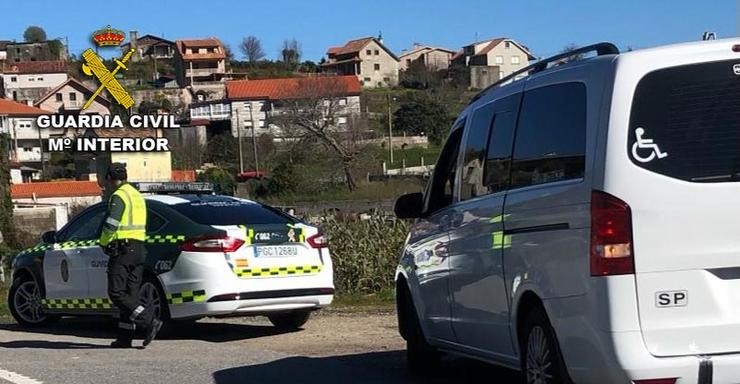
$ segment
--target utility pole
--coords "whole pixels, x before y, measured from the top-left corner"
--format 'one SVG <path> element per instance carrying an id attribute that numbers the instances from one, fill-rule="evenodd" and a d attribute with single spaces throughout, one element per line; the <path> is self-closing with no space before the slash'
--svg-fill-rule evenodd
<path id="1" fill-rule="evenodd" d="M 388 117 L 388 128 L 389 136 L 388 140 L 389 144 L 389 155 L 390 165 L 392 165 L 394 161 L 393 153 L 392 132 L 392 126 L 391 103 L 391 96 L 389 92 L 387 95 Z"/>
<path id="2" fill-rule="evenodd" d="M 238 108 L 235 108 L 236 114 L 236 125 L 238 140 L 239 161 L 240 167 L 239 166 L 240 172 L 241 173 L 245 172 L 244 171 L 243 156 L 242 141 L 240 123 L 239 112 Z"/>
<path id="3" fill-rule="evenodd" d="M 258 155 L 257 148 L 256 144 L 255 123 L 253 116 L 253 111 L 251 101 L 249 105 L 250 115 L 250 119 L 252 127 L 253 150 L 254 156 L 255 168 L 255 172 L 258 172 L 259 167 L 258 164 Z M 257 175 L 257 173 L 254 174 Z"/>

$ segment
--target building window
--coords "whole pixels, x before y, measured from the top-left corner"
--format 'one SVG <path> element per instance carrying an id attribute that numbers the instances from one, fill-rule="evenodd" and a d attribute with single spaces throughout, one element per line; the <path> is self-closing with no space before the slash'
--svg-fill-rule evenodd
<path id="1" fill-rule="evenodd" d="M 384 77 L 383 80 L 384 82 L 389 83 L 390 83 L 390 78 L 388 77 Z"/>
<path id="2" fill-rule="evenodd" d="M 376 49 L 374 52 L 374 53 L 376 56 L 379 55 L 379 50 Z"/>
<path id="3" fill-rule="evenodd" d="M 39 77 L 38 76 L 37 81 L 43 81 L 43 77 Z"/>
<path id="4" fill-rule="evenodd" d="M 63 97 L 62 93 L 57 93 L 55 94 L 56 100 L 57 102 L 61 102 L 63 101 Z"/>
<path id="5" fill-rule="evenodd" d="M 380 64 L 376 64 L 378 63 L 374 64 L 374 69 L 375 71 L 379 71 L 380 69 Z"/>
<path id="6" fill-rule="evenodd" d="M 344 98 L 340 98 L 338 102 L 339 106 L 345 106 L 347 104 L 347 100 Z"/>
<path id="7" fill-rule="evenodd" d="M 70 91 L 69 96 L 70 101 L 76 101 L 76 94 L 77 93 L 71 92 Z"/>
<path id="8" fill-rule="evenodd" d="M 504 63 L 504 59 L 502 55 L 501 57 L 500 55 L 495 57 L 495 63 L 500 65 Z"/>
<path id="9" fill-rule="evenodd" d="M 29 77 L 28 80 L 30 82 L 34 82 L 35 80 L 35 78 L 31 77 Z"/>
<path id="10" fill-rule="evenodd" d="M 407 66 L 410 66 L 412 61 L 411 59 L 406 59 L 406 62 Z"/>
<path id="11" fill-rule="evenodd" d="M 518 56 L 512 56 L 511 59 L 511 63 L 515 65 L 521 64 L 520 63 L 520 57 Z"/>
<path id="12" fill-rule="evenodd" d="M 367 77 L 366 76 L 363 80 L 366 82 L 371 82 L 371 78 Z"/>
<path id="13" fill-rule="evenodd" d="M 373 52 L 369 49 L 366 50 L 366 55 L 371 55 L 372 53 Z"/>
<path id="14" fill-rule="evenodd" d="M 10 76 L 10 81 L 13 82 L 17 82 L 17 78 L 16 76 L 12 76 L 11 78 Z"/>
<path id="15" fill-rule="evenodd" d="M 504 71 L 500 71 L 499 74 L 499 79 L 500 79 L 504 78 L 505 74 Z"/>
<path id="16" fill-rule="evenodd" d="M 511 44 L 511 42 L 510 41 L 506 41 L 505 44 L 505 48 L 508 48 L 506 49 L 510 48 Z"/>

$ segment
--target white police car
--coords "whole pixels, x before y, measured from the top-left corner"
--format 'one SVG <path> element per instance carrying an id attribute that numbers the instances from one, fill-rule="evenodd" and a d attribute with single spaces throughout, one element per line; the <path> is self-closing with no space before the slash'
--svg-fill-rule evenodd
<path id="1" fill-rule="evenodd" d="M 164 320 L 193 319 L 214 316 L 266 315 L 275 326 L 286 328 L 299 328 L 308 320 L 310 312 L 330 304 L 334 294 L 332 262 L 326 240 L 318 228 L 306 224 L 274 208 L 248 200 L 204 193 L 211 191 L 204 183 L 174 186 L 170 183 L 151 184 L 141 183 L 138 187 L 143 191 L 171 192 L 185 189 L 189 194 L 161 194 L 145 195 L 148 211 L 145 273 L 140 295 L 142 303 L 156 306 L 158 316 Z M 106 203 L 99 203 L 86 209 L 59 231 L 44 233 L 41 243 L 18 254 L 14 259 L 12 271 L 13 281 L 8 300 L 12 315 L 23 326 L 36 326 L 69 315 L 104 314 L 114 315 L 117 311 L 108 298 L 106 269 L 108 258 L 97 243 L 106 213 Z"/>

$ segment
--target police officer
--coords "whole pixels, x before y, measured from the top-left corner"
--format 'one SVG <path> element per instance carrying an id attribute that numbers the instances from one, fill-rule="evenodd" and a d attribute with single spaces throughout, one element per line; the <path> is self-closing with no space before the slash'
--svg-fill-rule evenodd
<path id="1" fill-rule="evenodd" d="M 105 177 L 106 185 L 106 192 L 113 191 L 109 199 L 108 212 L 99 243 L 109 257 L 108 270 L 108 294 L 112 302 L 119 310 L 118 336 L 110 346 L 116 348 L 131 348 L 136 326 L 145 329 L 145 337 L 143 345 L 147 346 L 154 338 L 162 325 L 161 321 L 155 318 L 153 307 L 146 308 L 139 304 L 139 291 L 142 280 L 146 252 L 144 247 L 146 218 L 146 209 L 145 200 L 137 190 L 127 182 L 127 173 L 125 164 L 112 162 Z"/>

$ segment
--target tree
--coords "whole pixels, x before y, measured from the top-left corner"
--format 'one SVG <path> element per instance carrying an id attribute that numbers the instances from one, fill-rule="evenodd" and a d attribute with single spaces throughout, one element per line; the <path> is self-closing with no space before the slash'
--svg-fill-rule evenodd
<path id="1" fill-rule="evenodd" d="M 336 155 L 344 174 L 344 181 L 347 187 L 351 191 L 355 190 L 357 186 L 353 171 L 358 157 L 365 148 L 363 141 L 372 135 L 366 119 L 359 117 L 347 110 L 346 106 L 340 104 L 340 100 L 345 100 L 344 88 L 339 79 L 332 77 L 321 77 L 319 78 L 303 78 L 297 79 L 297 86 L 294 98 L 284 102 L 284 113 L 276 118 L 276 122 L 281 128 L 286 136 L 299 140 L 313 139 L 317 141 L 325 148 Z"/>
<path id="2" fill-rule="evenodd" d="M 581 60 L 586 56 L 582 53 L 577 53 L 565 58 L 560 60 L 558 64 L 564 64 Z M 572 43 L 571 43 L 567 45 L 562 49 L 561 53 L 567 53 L 572 52 L 578 49 L 579 48 L 576 44 Z"/>
<path id="3" fill-rule="evenodd" d="M 47 36 L 45 31 L 41 27 L 35 26 L 29 26 L 25 31 L 23 35 L 25 41 L 31 43 L 35 43 L 42 42 L 47 40 Z"/>
<path id="4" fill-rule="evenodd" d="M 13 204 L 11 199 L 9 153 L 9 145 L 10 139 L 7 134 L 0 133 L 0 232 L 3 237 L 3 242 L 11 246 L 15 246 L 16 241 L 14 227 L 12 222 L 13 210 Z"/>
<path id="5" fill-rule="evenodd" d="M 262 47 L 261 41 L 256 37 L 251 35 L 244 38 L 243 39 L 240 45 L 240 47 L 247 61 L 251 64 L 253 64 L 258 61 L 265 57 L 265 53 Z"/>
<path id="6" fill-rule="evenodd" d="M 393 124 L 394 130 L 414 135 L 426 135 L 432 143 L 438 144 L 442 142 L 452 121 L 444 103 L 435 100 L 425 93 L 416 92 L 409 95 L 402 99 L 400 106 L 395 112 L 393 118 Z"/>
<path id="7" fill-rule="evenodd" d="M 295 70 L 300 62 L 300 58 L 302 54 L 301 50 L 300 45 L 296 39 L 293 38 L 284 40 L 282 45 L 281 54 L 282 60 L 286 67 L 291 70 Z"/>
<path id="8" fill-rule="evenodd" d="M 212 136 L 207 142 L 206 151 L 204 155 L 206 161 L 214 163 L 222 167 L 233 167 L 235 163 L 238 163 L 238 146 L 237 139 L 232 136 L 230 132 L 226 132 Z"/>

